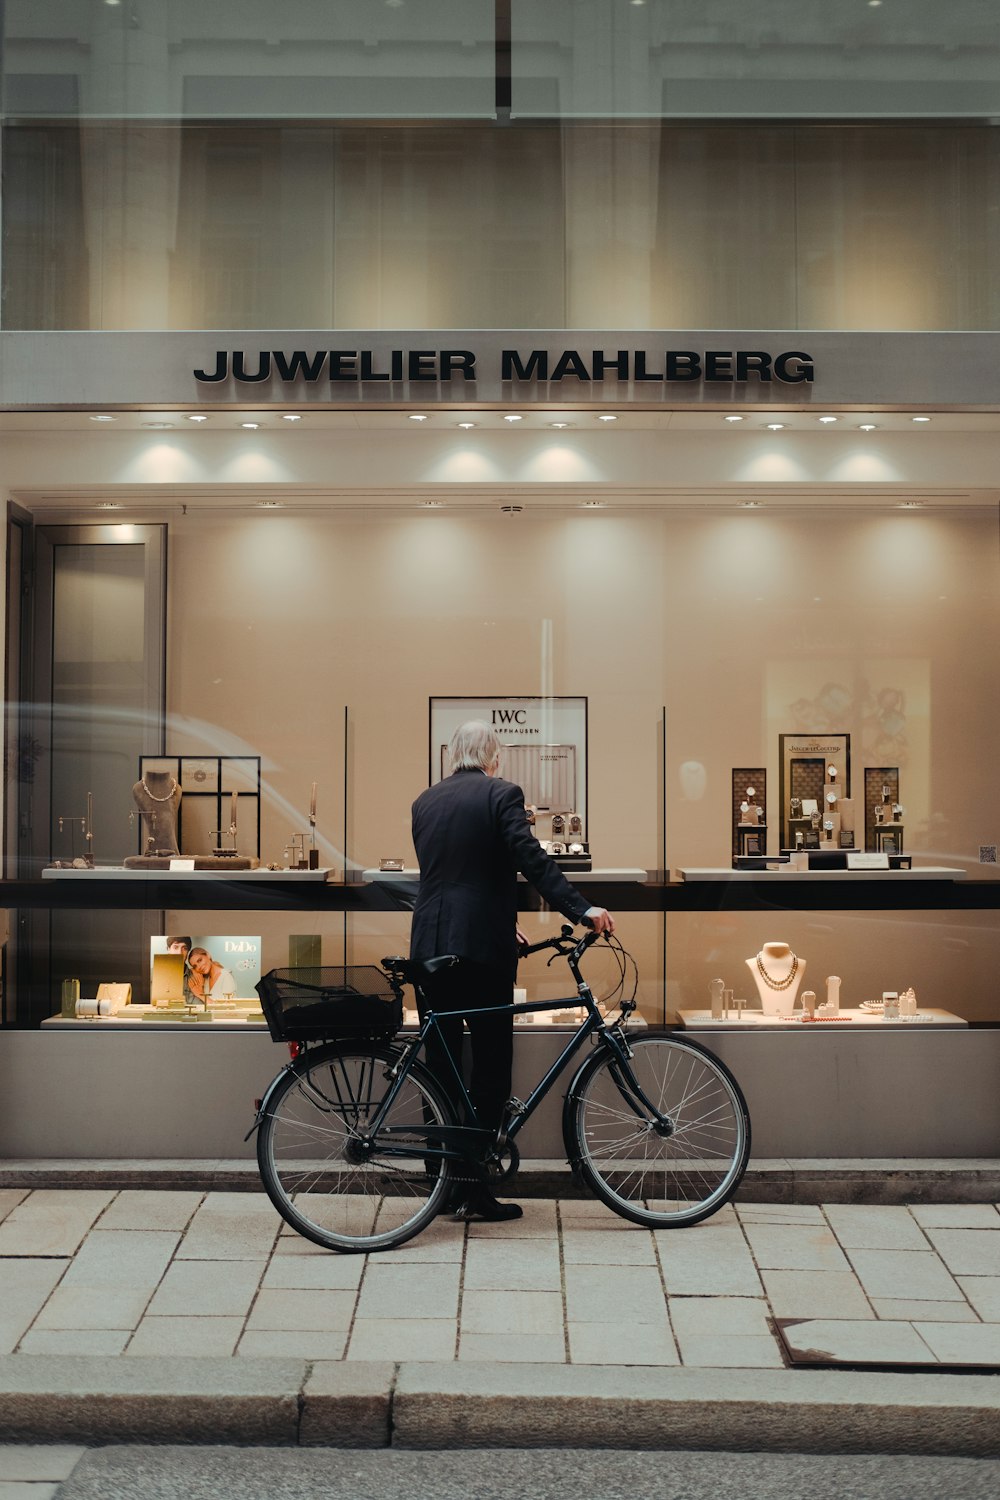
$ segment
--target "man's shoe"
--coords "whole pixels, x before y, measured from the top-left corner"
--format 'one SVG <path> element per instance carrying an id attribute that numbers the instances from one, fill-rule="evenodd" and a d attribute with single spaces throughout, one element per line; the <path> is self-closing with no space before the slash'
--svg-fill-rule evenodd
<path id="1" fill-rule="evenodd" d="M 465 1220 L 481 1220 L 491 1222 L 513 1221 L 523 1216 L 523 1210 L 520 1205 L 511 1202 L 503 1203 L 499 1201 L 484 1187 L 478 1186 L 468 1193 L 455 1212 L 457 1218 Z"/>

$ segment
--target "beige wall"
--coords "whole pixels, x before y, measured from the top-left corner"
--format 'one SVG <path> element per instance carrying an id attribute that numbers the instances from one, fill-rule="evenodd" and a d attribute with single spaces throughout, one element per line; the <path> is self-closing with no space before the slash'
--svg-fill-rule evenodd
<path id="1" fill-rule="evenodd" d="M 824 508 L 805 515 L 676 513 L 647 519 L 599 515 L 557 520 L 459 517 L 437 512 L 365 521 L 286 515 L 187 517 L 170 523 L 168 687 L 172 753 L 231 743 L 264 756 L 263 858 L 279 860 L 292 829 L 304 827 L 310 783 L 317 779 L 324 858 L 339 863 L 343 847 L 344 709 L 348 707 L 348 858 L 362 867 L 389 853 L 411 859 L 409 803 L 427 781 L 427 699 L 433 694 L 588 694 L 590 706 L 590 836 L 597 866 L 658 867 L 661 796 L 660 718 L 667 708 L 667 861 L 670 866 L 729 864 L 729 778 L 733 765 L 768 765 L 771 812 L 777 811 L 777 734 L 782 730 L 835 729 L 851 733 L 858 785 L 864 764 L 899 764 L 909 846 L 925 862 L 977 866 L 979 845 L 998 841 L 996 789 L 988 747 L 996 727 L 997 541 L 995 515 L 865 512 Z M 668 1005 L 700 1005 L 715 972 L 739 989 L 743 959 L 768 938 L 788 937 L 808 962 L 810 983 L 841 973 L 846 1004 L 912 982 L 920 999 L 977 1018 L 1000 1018 L 994 985 L 996 917 L 791 915 L 727 914 L 669 918 Z M 621 935 L 639 961 L 645 1002 L 652 1014 L 662 993 L 660 918 L 623 915 Z M 351 957 L 366 961 L 406 945 L 405 916 L 351 919 Z M 267 915 L 253 920 L 266 937 L 265 963 L 284 961 L 286 932 L 311 925 Z M 343 917 L 317 918 L 331 961 L 342 953 Z M 839 718 L 813 722 L 835 702 Z M 225 931 L 249 923 L 230 915 Z"/>

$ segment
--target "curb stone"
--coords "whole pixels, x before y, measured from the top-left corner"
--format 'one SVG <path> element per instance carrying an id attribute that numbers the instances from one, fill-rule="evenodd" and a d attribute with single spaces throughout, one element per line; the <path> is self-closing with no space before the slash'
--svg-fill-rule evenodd
<path id="1" fill-rule="evenodd" d="M 531 1364 L 314 1362 L 280 1359 L 65 1357 L 19 1355 L 0 1358 L 0 1434 L 6 1442 L 239 1444 L 422 1449 L 566 1447 L 781 1452 L 891 1453 L 994 1458 L 1000 1449 L 1000 1379 L 991 1376 L 776 1370 L 724 1370 Z"/>

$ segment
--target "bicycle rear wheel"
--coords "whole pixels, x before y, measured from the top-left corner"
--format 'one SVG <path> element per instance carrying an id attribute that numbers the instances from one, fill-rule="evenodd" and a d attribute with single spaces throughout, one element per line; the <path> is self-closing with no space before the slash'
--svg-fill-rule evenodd
<path id="1" fill-rule="evenodd" d="M 371 1144 L 367 1132 L 392 1084 L 387 1074 L 400 1055 L 389 1045 L 344 1042 L 307 1050 L 276 1080 L 264 1100 L 257 1140 L 258 1165 L 266 1192 L 285 1221 L 300 1234 L 329 1249 L 345 1252 L 381 1251 L 402 1244 L 423 1229 L 439 1211 L 450 1183 L 450 1166 L 443 1158 L 424 1157 L 428 1126 L 453 1124 L 452 1112 L 427 1069 L 417 1062 L 411 1067 L 382 1125 L 392 1130 Z M 414 1155 L 391 1155 L 398 1148 L 412 1150 Z"/>
<path id="2" fill-rule="evenodd" d="M 615 1213 L 652 1228 L 681 1227 L 699 1222 L 718 1210 L 733 1195 L 745 1171 L 750 1149 L 750 1122 L 746 1104 L 737 1082 L 721 1062 L 689 1040 L 669 1035 L 646 1034 L 627 1038 L 633 1054 L 630 1065 L 646 1097 L 674 1125 L 671 1135 L 660 1134 L 648 1109 L 635 1097 L 611 1051 L 601 1051 L 580 1070 L 567 1096 L 564 1123 L 567 1151 L 588 1185 Z"/>

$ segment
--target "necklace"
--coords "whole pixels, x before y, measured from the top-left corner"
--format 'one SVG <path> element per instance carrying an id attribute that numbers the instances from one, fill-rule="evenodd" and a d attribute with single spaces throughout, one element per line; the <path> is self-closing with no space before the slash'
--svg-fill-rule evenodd
<path id="1" fill-rule="evenodd" d="M 767 973 L 759 953 L 756 956 L 757 968 L 766 985 L 773 990 L 780 991 L 785 990 L 791 986 L 797 972 L 798 964 L 797 956 L 792 953 L 792 969 L 786 978 L 782 980 L 775 980 Z"/>
<path id="2" fill-rule="evenodd" d="M 170 801 L 178 786 L 176 779 L 172 778 L 170 788 L 167 794 L 161 797 L 157 796 L 151 791 L 146 782 L 144 777 L 141 782 L 142 788 L 150 798 L 152 800 L 160 803 Z"/>

